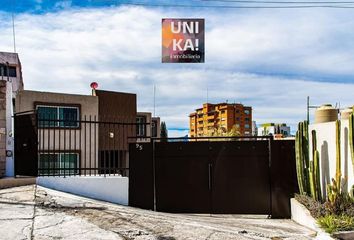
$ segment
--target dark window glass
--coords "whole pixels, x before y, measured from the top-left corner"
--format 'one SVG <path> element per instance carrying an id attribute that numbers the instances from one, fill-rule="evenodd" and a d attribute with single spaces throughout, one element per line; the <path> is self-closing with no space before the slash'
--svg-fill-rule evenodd
<path id="1" fill-rule="evenodd" d="M 51 153 L 47 154 L 40 154 L 39 157 L 39 173 L 42 174 L 46 175 L 46 174 L 50 175 L 61 174 L 78 174 L 78 154 L 74 153 L 62 153 L 58 154 Z"/>
<path id="2" fill-rule="evenodd" d="M 54 120 L 57 120 L 58 116 L 57 115 L 57 108 L 55 107 L 51 107 L 39 106 L 38 108 L 37 106 L 37 111 L 39 119 L 39 127 L 53 127 L 57 126 L 58 122 Z"/>
<path id="3" fill-rule="evenodd" d="M 16 67 L 9 67 L 9 76 L 12 77 L 16 77 L 17 76 L 16 71 Z"/>
<path id="4" fill-rule="evenodd" d="M 152 120 L 152 137 L 157 137 L 157 130 L 158 126 L 157 125 L 157 121 L 156 120 Z"/>
<path id="5" fill-rule="evenodd" d="M 1 64 L 0 67 L 0 76 L 3 76 L 7 77 L 9 73 L 9 77 L 16 77 L 17 75 L 16 71 L 16 67 L 11 66 L 7 67 L 6 65 Z"/>
<path id="6" fill-rule="evenodd" d="M 63 120 L 64 121 L 60 121 L 59 125 L 62 127 L 77 127 L 78 125 L 77 118 L 78 120 L 78 109 L 76 108 L 70 108 L 60 107 L 59 110 L 59 120 Z"/>
<path id="7" fill-rule="evenodd" d="M 146 117 L 144 116 L 138 116 L 137 119 L 137 125 L 136 132 L 137 136 L 144 137 L 142 136 L 146 136 Z"/>
<path id="8" fill-rule="evenodd" d="M 67 107 L 47 106 L 38 106 L 37 109 L 38 114 L 39 118 L 39 127 L 79 127 L 79 121 L 78 123 L 79 115 L 79 109 L 76 107 Z"/>

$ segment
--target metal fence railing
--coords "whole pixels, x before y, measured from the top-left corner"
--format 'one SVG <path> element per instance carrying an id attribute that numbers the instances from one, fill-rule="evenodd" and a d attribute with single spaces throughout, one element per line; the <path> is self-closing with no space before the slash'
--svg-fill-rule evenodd
<path id="1" fill-rule="evenodd" d="M 128 144 L 143 139 L 147 139 L 147 136 L 141 134 L 142 130 L 150 126 L 150 123 L 136 123 L 135 119 L 100 119 L 96 116 L 84 116 L 80 119 L 76 114 L 63 114 L 59 111 L 54 114 L 37 114 L 38 160 L 38 176 L 61 176 L 84 175 L 115 175 L 128 176 L 129 172 L 128 163 Z"/>

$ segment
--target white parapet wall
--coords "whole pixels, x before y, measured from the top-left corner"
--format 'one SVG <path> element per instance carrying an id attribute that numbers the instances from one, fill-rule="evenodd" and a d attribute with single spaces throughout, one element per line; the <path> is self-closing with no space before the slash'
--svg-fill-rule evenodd
<path id="1" fill-rule="evenodd" d="M 119 176 L 69 176 L 65 177 L 47 176 L 37 177 L 37 184 L 41 186 L 65 192 L 83 196 L 96 199 L 119 204 L 124 205 L 128 205 L 128 178 Z"/>
<path id="2" fill-rule="evenodd" d="M 328 122 L 326 123 L 313 124 L 309 125 L 310 144 L 310 152 L 312 152 L 312 143 L 311 131 L 314 130 L 316 131 L 317 141 L 317 149 L 320 155 L 320 173 L 321 187 L 322 193 L 325 197 L 326 189 L 326 185 L 331 183 L 331 179 L 335 178 L 336 170 L 336 129 L 335 122 Z M 342 183 L 344 183 L 344 189 L 349 191 L 354 184 L 354 175 L 349 143 L 349 120 L 341 120 L 341 163 Z M 312 159 L 312 155 L 310 158 Z"/>

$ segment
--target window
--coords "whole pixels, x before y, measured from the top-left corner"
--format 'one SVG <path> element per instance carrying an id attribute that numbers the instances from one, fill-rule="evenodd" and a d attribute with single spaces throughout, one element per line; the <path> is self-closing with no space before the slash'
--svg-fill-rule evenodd
<path id="1" fill-rule="evenodd" d="M 37 110 L 39 118 L 39 127 L 57 127 L 74 128 L 78 128 L 79 126 L 79 108 L 77 107 L 61 106 L 52 106 L 38 105 Z"/>
<path id="2" fill-rule="evenodd" d="M 136 132 L 137 136 L 141 137 L 146 136 L 146 117 L 144 116 L 138 116 L 137 119 L 137 125 Z"/>
<path id="3" fill-rule="evenodd" d="M 152 120 L 152 137 L 157 137 L 158 133 L 157 135 L 158 125 L 158 121 L 156 120 Z"/>
<path id="4" fill-rule="evenodd" d="M 238 117 L 236 117 L 236 121 L 240 121 L 240 118 Z"/>
<path id="5" fill-rule="evenodd" d="M 79 174 L 79 168 L 78 170 L 79 162 L 79 154 L 77 153 L 40 153 L 39 156 L 39 169 L 40 167 L 39 173 L 42 174 L 54 175 L 57 174 L 69 174 L 67 175 Z"/>
<path id="6" fill-rule="evenodd" d="M 11 66 L 7 67 L 6 65 L 0 64 L 0 76 L 2 76 L 7 77 L 9 74 L 9 77 L 16 77 L 17 75 L 16 71 L 16 67 Z"/>
<path id="7" fill-rule="evenodd" d="M 250 119 L 249 118 L 245 118 L 245 121 L 249 121 Z"/>
<path id="8" fill-rule="evenodd" d="M 250 111 L 248 110 L 244 110 L 244 113 L 248 115 L 249 113 L 250 115 Z"/>
<path id="9" fill-rule="evenodd" d="M 248 129 L 250 128 L 250 125 L 249 124 L 245 124 L 245 128 Z"/>

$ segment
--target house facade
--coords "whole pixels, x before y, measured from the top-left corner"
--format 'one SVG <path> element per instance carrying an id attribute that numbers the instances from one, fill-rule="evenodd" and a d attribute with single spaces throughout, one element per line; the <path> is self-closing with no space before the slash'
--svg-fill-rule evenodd
<path id="1" fill-rule="evenodd" d="M 138 112 L 136 118 L 137 126 L 136 130 L 137 142 L 149 142 L 151 137 L 154 138 L 160 138 L 161 134 L 160 118 L 158 117 L 152 117 L 152 114 L 149 112 Z M 150 123 L 151 124 L 146 124 L 146 123 Z"/>
<path id="2" fill-rule="evenodd" d="M 98 119 L 98 97 L 96 96 L 56 93 L 23 90 L 17 96 L 15 102 L 16 113 L 36 110 L 38 115 L 38 150 L 39 170 L 41 174 L 53 174 L 65 171 L 65 174 L 78 174 L 77 169 L 83 166 L 97 166 L 98 155 L 97 151 L 98 147 L 98 139 L 99 133 L 98 126 L 94 127 L 89 127 L 89 123 L 80 120 L 93 120 Z M 96 169 L 87 169 L 87 173 L 94 173 Z"/>
<path id="3" fill-rule="evenodd" d="M 160 118 L 151 116 L 151 113 L 137 113 L 136 106 L 136 94 L 99 90 L 95 90 L 92 95 L 84 95 L 44 92 L 23 90 L 16 96 L 15 105 L 17 114 L 32 111 L 37 112 L 38 142 L 38 161 L 39 173 L 43 175 L 68 174 L 78 174 L 83 170 L 85 175 L 90 174 L 116 174 L 119 169 L 129 169 L 129 143 L 150 141 L 150 137 L 160 137 Z"/>
<path id="4" fill-rule="evenodd" d="M 17 53 L 0 52 L 0 177 L 5 176 L 14 176 L 14 160 L 13 153 L 14 149 L 13 126 L 13 121 L 14 99 L 17 93 L 23 89 L 23 84 L 21 64 L 20 60 Z"/>

